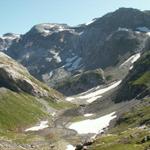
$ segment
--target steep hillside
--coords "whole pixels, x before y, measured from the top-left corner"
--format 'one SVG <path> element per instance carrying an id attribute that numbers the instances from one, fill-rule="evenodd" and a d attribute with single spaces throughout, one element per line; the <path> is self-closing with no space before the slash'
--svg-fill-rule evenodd
<path id="1" fill-rule="evenodd" d="M 30 75 L 26 68 L 19 64 L 13 60 L 8 56 L 1 52 L 0 55 L 0 87 L 4 87 L 14 91 L 17 92 L 25 92 L 34 96 L 41 97 L 53 98 L 51 99 L 55 101 L 58 99 L 59 101 L 62 96 L 63 99 L 63 96 L 59 93 L 54 90 L 49 88 L 45 85 Z"/>
<path id="2" fill-rule="evenodd" d="M 121 87 L 120 88 L 117 92 L 117 96 L 115 97 L 115 101 L 118 102 L 126 100 L 129 100 L 133 98 L 138 98 L 136 99 L 143 97 L 147 95 L 149 95 L 150 91 L 150 51 L 148 51 L 144 53 L 143 54 L 139 60 L 135 63 L 133 68 L 127 76 L 122 83 Z"/>

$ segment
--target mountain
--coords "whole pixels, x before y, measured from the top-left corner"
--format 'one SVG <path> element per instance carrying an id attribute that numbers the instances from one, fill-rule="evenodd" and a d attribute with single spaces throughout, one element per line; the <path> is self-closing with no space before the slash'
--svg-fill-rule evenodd
<path id="1" fill-rule="evenodd" d="M 116 11 L 105 15 L 103 17 L 94 19 L 92 23 L 80 25 L 75 27 L 71 27 L 65 24 L 52 24 L 48 23 L 35 25 L 30 31 L 20 37 L 19 40 L 13 42 L 9 47 L 6 53 L 13 58 L 24 65 L 29 71 L 32 75 L 51 86 L 55 86 L 56 84 L 61 82 L 75 74 L 76 74 L 80 71 L 92 70 L 95 69 L 100 68 L 104 69 L 111 66 L 114 66 L 133 54 L 146 49 L 149 45 L 150 15 L 144 11 L 140 11 L 136 9 L 128 8 L 121 8 Z"/>

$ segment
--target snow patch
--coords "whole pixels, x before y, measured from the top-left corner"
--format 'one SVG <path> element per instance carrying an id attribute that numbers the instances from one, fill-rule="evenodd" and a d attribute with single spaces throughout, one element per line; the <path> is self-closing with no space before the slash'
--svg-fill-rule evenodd
<path id="1" fill-rule="evenodd" d="M 103 97 L 101 95 L 99 96 L 92 97 L 87 100 L 88 103 L 92 103 L 93 102 L 99 98 Z"/>
<path id="2" fill-rule="evenodd" d="M 118 31 L 129 31 L 129 29 L 120 27 L 119 26 Z"/>
<path id="3" fill-rule="evenodd" d="M 52 70 L 49 74 L 49 78 L 51 78 L 53 76 L 53 72 Z"/>
<path id="4" fill-rule="evenodd" d="M 132 64 L 138 60 L 140 58 L 141 54 L 139 53 L 138 53 L 134 55 L 131 61 Z"/>
<path id="5" fill-rule="evenodd" d="M 108 127 L 110 123 L 110 121 L 117 117 L 115 114 L 115 112 L 111 112 L 113 113 L 108 114 L 96 119 L 90 119 L 78 122 L 72 123 L 69 127 L 69 129 L 72 129 L 76 131 L 80 134 L 84 134 L 93 133 L 97 134 L 103 132 L 104 130 L 104 128 Z"/>
<path id="6" fill-rule="evenodd" d="M 75 31 L 74 29 L 71 29 L 65 25 L 61 24 L 52 24 L 46 23 L 44 24 L 40 24 L 38 27 L 40 32 L 42 32 L 48 35 L 53 34 L 51 33 L 56 33 L 64 31 L 76 32 Z"/>
<path id="7" fill-rule="evenodd" d="M 131 70 L 133 69 L 133 65 L 128 69 Z"/>
<path id="8" fill-rule="evenodd" d="M 71 101 L 75 99 L 72 97 L 68 97 L 67 96 L 66 101 Z"/>
<path id="9" fill-rule="evenodd" d="M 52 58 L 48 58 L 48 56 L 45 60 L 48 62 L 51 62 L 52 60 Z"/>
<path id="10" fill-rule="evenodd" d="M 149 36 L 150 36 L 150 32 L 145 33 Z"/>
<path id="11" fill-rule="evenodd" d="M 51 50 L 50 52 L 53 56 L 54 60 L 55 59 L 57 63 L 60 63 L 62 61 L 60 55 L 59 57 L 59 53 L 54 50 Z"/>
<path id="12" fill-rule="evenodd" d="M 75 150 L 75 147 L 69 144 L 69 146 L 68 144 L 66 150 Z"/>
<path id="13" fill-rule="evenodd" d="M 52 112 L 54 113 L 50 114 L 54 117 L 56 114 L 56 112 Z"/>
<path id="14" fill-rule="evenodd" d="M 97 91 L 84 95 L 79 97 L 81 99 L 86 99 L 87 97 L 87 99 L 98 96 L 116 87 L 121 83 L 121 79 L 120 81 L 116 82 L 109 86 L 105 88 L 97 90 Z"/>
<path id="15" fill-rule="evenodd" d="M 41 121 L 39 125 L 26 129 L 25 132 L 32 131 L 37 131 L 50 127 L 48 125 L 48 121 Z"/>
<path id="16" fill-rule="evenodd" d="M 93 116 L 93 114 L 84 114 L 84 117 L 88 117 Z"/>
<path id="17" fill-rule="evenodd" d="M 138 60 L 140 58 L 141 54 L 139 53 L 132 55 L 131 57 L 127 59 L 124 63 L 123 63 L 118 67 L 121 67 L 129 63 L 133 63 L 132 64 Z"/>

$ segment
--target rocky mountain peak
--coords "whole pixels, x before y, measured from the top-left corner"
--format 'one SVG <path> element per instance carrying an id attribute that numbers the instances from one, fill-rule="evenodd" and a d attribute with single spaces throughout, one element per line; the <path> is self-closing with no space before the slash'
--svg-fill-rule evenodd
<path id="1" fill-rule="evenodd" d="M 2 38 L 5 39 L 15 39 L 20 38 L 20 35 L 19 34 L 11 33 L 7 33 L 3 35 Z"/>
<path id="2" fill-rule="evenodd" d="M 40 34 L 47 36 L 45 35 L 50 35 L 54 33 L 66 31 L 72 31 L 74 30 L 70 28 L 67 24 L 63 24 L 49 23 L 41 23 L 43 24 L 39 24 L 32 27 L 32 28 L 29 32 L 29 33 Z"/>

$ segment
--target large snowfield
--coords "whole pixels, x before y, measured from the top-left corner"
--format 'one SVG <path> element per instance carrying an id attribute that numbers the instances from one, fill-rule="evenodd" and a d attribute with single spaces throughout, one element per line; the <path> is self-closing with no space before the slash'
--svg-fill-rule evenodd
<path id="1" fill-rule="evenodd" d="M 111 112 L 113 113 L 108 114 L 96 119 L 89 119 L 78 122 L 72 123 L 69 127 L 69 128 L 74 130 L 78 132 L 80 134 L 84 134 L 93 133 L 97 134 L 103 132 L 105 127 L 106 129 L 109 125 L 111 120 L 112 120 L 117 117 L 115 114 L 115 112 Z"/>

